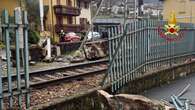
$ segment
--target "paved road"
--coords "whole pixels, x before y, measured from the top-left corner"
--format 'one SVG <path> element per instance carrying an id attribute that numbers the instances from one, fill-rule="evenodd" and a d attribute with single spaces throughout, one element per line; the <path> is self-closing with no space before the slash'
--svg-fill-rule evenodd
<path id="1" fill-rule="evenodd" d="M 186 98 L 187 98 L 193 101 L 194 104 L 195 102 L 195 74 L 191 75 L 190 75 L 186 77 L 172 82 L 168 85 L 165 85 L 161 87 L 158 87 L 151 89 L 144 93 L 144 95 L 150 98 L 157 99 L 159 100 L 164 98 L 166 99 L 170 99 L 170 97 L 172 94 L 176 94 L 177 95 L 184 87 L 190 83 L 191 84 L 190 88 L 189 88 L 187 93 L 182 96 Z M 192 109 L 195 110 L 195 106 L 192 106 Z"/>

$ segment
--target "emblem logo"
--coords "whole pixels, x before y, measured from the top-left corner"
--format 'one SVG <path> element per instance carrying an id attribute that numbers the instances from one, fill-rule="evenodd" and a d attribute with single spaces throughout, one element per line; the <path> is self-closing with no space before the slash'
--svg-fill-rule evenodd
<path id="1" fill-rule="evenodd" d="M 174 12 L 172 12 L 169 19 L 168 20 L 168 24 L 163 25 L 165 26 L 160 26 L 159 25 L 158 30 L 160 37 L 165 39 L 169 41 L 173 41 L 181 39 L 183 37 L 183 33 L 181 32 L 180 27 L 177 23 L 176 16 Z"/>

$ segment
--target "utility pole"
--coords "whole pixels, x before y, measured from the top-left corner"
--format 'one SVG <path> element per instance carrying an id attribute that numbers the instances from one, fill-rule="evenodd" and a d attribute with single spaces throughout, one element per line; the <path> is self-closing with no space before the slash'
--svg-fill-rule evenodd
<path id="1" fill-rule="evenodd" d="M 52 8 L 53 4 L 53 0 L 49 0 L 49 6 L 50 20 L 51 28 L 53 40 L 55 41 L 54 28 L 54 22 L 53 19 L 54 21 L 53 14 L 53 6 Z"/>
<path id="2" fill-rule="evenodd" d="M 44 14 L 43 1 L 44 0 L 39 0 L 40 16 L 41 26 L 41 31 L 44 31 L 44 23 L 43 22 Z"/>
<path id="3" fill-rule="evenodd" d="M 44 22 L 43 24 L 44 17 L 44 13 L 43 0 L 39 0 L 40 14 L 41 28 L 41 32 L 43 33 L 43 37 L 42 35 L 43 39 L 42 40 L 46 42 L 47 42 L 47 44 L 44 48 L 47 50 L 47 54 L 45 58 L 45 60 L 50 60 L 51 58 L 51 43 L 50 36 L 52 35 L 48 35 L 44 33 L 45 29 L 44 28 Z"/>

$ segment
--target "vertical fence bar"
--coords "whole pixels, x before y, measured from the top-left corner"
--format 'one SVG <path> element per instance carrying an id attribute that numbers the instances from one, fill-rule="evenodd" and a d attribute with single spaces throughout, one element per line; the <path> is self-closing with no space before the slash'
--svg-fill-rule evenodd
<path id="1" fill-rule="evenodd" d="M 138 62 L 137 58 L 138 60 L 138 42 L 137 44 L 138 38 L 138 30 L 137 32 L 138 28 L 138 21 L 135 21 L 135 38 L 134 36 L 135 44 L 135 52 L 134 61 L 135 61 L 134 70 L 137 66 Z M 137 71 L 135 71 L 134 75 L 135 73 L 135 78 L 139 77 L 138 76 Z"/>
<path id="2" fill-rule="evenodd" d="M 112 59 L 112 50 L 113 52 L 112 48 L 114 48 L 112 45 L 112 41 L 111 37 L 113 33 L 112 32 L 112 27 L 110 27 L 109 36 L 108 35 L 109 43 L 109 54 L 110 52 L 109 57 L 109 61 L 113 60 Z M 111 69 L 107 72 L 111 74 L 110 75 L 109 77 L 111 82 L 115 81 L 113 80 L 113 76 L 112 69 Z M 112 91 L 114 91 L 114 84 L 112 84 Z M 108 80 L 108 82 L 109 82 L 109 81 Z"/>
<path id="3" fill-rule="evenodd" d="M 145 34 L 145 27 L 146 29 L 145 25 L 144 27 L 145 21 L 144 19 L 142 22 L 141 28 L 142 26 L 143 29 L 141 37 L 142 44 L 141 48 L 142 50 L 140 51 L 142 51 L 141 55 L 142 59 L 142 64 L 145 63 L 145 48 L 144 50 L 145 42 L 145 38 L 144 40 Z M 142 75 L 144 72 L 144 67 L 142 67 Z"/>
<path id="4" fill-rule="evenodd" d="M 127 66 L 124 66 L 124 76 L 125 74 L 124 84 L 128 83 L 127 82 L 127 71 L 128 67 L 127 64 L 128 66 L 127 57 L 127 44 L 126 46 L 127 42 L 128 35 L 126 34 L 124 41 L 124 64 Z M 127 23 L 126 25 L 128 25 Z M 127 27 L 128 29 L 128 26 Z"/>
<path id="5" fill-rule="evenodd" d="M 22 109 L 22 96 L 21 83 L 20 68 L 20 52 L 19 41 L 19 37 L 23 37 L 24 36 L 20 36 L 19 31 L 20 25 L 22 24 L 21 21 L 21 16 L 22 16 L 20 12 L 18 11 L 20 10 L 15 10 L 14 14 L 15 18 L 15 22 L 18 26 L 16 30 L 16 39 L 15 43 L 16 47 L 15 46 L 16 50 L 15 48 L 16 52 L 16 68 L 17 82 L 17 91 L 19 92 L 18 97 L 18 103 L 19 109 Z"/>
<path id="6" fill-rule="evenodd" d="M 116 59 L 114 65 L 115 63 L 114 67 L 115 65 L 117 69 L 115 75 L 114 73 L 115 77 L 116 78 L 114 78 L 116 82 L 117 80 L 116 84 L 115 89 L 116 90 L 119 88 L 120 84 L 119 85 L 120 81 L 119 82 L 120 75 L 120 71 L 119 71 L 121 67 L 120 66 L 121 56 L 119 54 L 121 53 L 117 52 Z M 121 38 L 117 38 L 116 38 L 114 43 L 113 41 L 113 45 L 114 47 L 115 45 L 115 50 L 111 51 L 113 52 L 113 56 L 114 54 L 117 50 L 116 49 L 118 47 L 119 39 Z M 118 34 L 114 33 L 115 27 L 112 28 L 113 32 L 112 30 L 114 36 L 118 36 L 116 35 Z"/>
<path id="7" fill-rule="evenodd" d="M 132 49 L 133 43 L 132 42 L 132 38 L 133 36 L 132 35 L 134 34 L 130 33 L 129 38 L 129 54 L 130 52 L 129 56 L 129 60 L 128 58 L 129 62 L 129 72 L 128 70 L 129 74 L 129 80 L 132 80 L 132 73 L 130 73 L 132 69 L 132 56 L 133 54 Z M 129 26 L 129 32 L 132 32 L 132 21 Z"/>
<path id="8" fill-rule="evenodd" d="M 159 55 L 159 49 L 160 51 L 159 44 L 160 40 L 159 39 L 157 31 L 157 27 L 158 21 L 156 19 L 154 25 L 155 30 L 155 34 L 156 40 L 155 39 L 156 43 L 156 59 L 158 59 Z M 156 62 L 156 66 L 158 67 L 159 66 L 159 62 Z"/>
<path id="9" fill-rule="evenodd" d="M 2 82 L 3 84 L 2 79 L 3 72 L 2 67 L 2 60 L 0 57 L 0 110 L 4 109 L 3 108 L 3 85 Z M 1 38 L 0 39 L 1 40 L 3 40 L 3 38 L 1 33 L 2 33 L 2 26 L 1 22 L 2 24 L 1 20 L 2 20 L 0 16 L 0 37 L 2 38 Z M 0 50 L 1 52 L 1 47 Z"/>
<path id="10" fill-rule="evenodd" d="M 151 28 L 152 34 L 151 35 L 152 39 L 151 37 L 152 41 L 151 39 L 152 43 L 151 42 L 152 45 L 152 50 L 151 48 L 152 52 L 151 54 L 152 56 L 152 60 L 156 59 L 155 58 L 155 33 L 154 24 L 154 20 L 151 20 L 151 26 L 152 30 Z M 155 63 L 152 63 L 152 69 L 156 68 L 155 67 Z"/>
<path id="11" fill-rule="evenodd" d="M 143 55 L 142 57 L 143 51 L 142 52 L 143 42 L 143 38 L 142 40 L 143 33 L 142 35 L 143 31 L 143 26 L 142 25 L 143 21 L 141 19 L 140 22 L 140 34 L 139 38 L 140 42 L 139 40 L 140 50 L 140 54 L 139 52 L 140 56 L 139 54 L 140 60 L 140 65 L 139 63 L 140 67 L 143 62 Z M 141 66 L 140 71 L 140 75 L 139 78 L 141 76 L 142 70 L 143 68 Z"/>
<path id="12" fill-rule="evenodd" d="M 2 71 L 3 73 L 2 68 L 2 61 L 0 57 L 0 110 L 3 110 L 3 92 L 2 79 Z M 0 25 L 1 25 L 1 24 L 0 23 Z M 0 28 L 1 28 L 1 27 L 0 26 Z"/>
<path id="13" fill-rule="evenodd" d="M 149 38 L 148 33 L 148 22 L 149 21 L 145 20 L 144 27 L 145 27 L 144 38 L 145 45 L 144 46 L 144 51 L 145 49 L 144 54 L 144 58 L 145 56 L 144 60 L 145 58 L 144 62 L 147 62 L 147 57 L 148 53 L 147 55 L 148 51 L 148 36 Z M 147 70 L 147 65 L 145 65 L 144 68 L 144 72 L 148 71 Z"/>
<path id="14" fill-rule="evenodd" d="M 125 53 L 124 47 L 124 43 L 126 42 L 124 42 L 127 36 L 125 32 L 124 37 L 124 38 L 122 42 L 121 51 L 122 61 L 121 65 L 122 69 L 121 73 L 121 77 L 124 77 L 125 74 L 125 65 L 124 67 L 125 63 L 125 55 L 124 51 Z M 121 86 L 125 84 L 124 78 L 123 78 L 121 82 Z M 126 23 L 125 25 L 127 25 Z"/>
<path id="15" fill-rule="evenodd" d="M 142 32 L 141 28 L 142 30 L 141 24 L 141 20 L 139 20 L 138 23 L 138 27 L 137 32 L 138 30 L 137 43 L 137 48 L 138 52 L 137 50 L 138 56 L 137 54 L 138 57 L 137 58 L 138 62 L 137 67 L 141 65 L 141 59 L 142 61 L 141 54 L 141 44 L 142 46 L 141 39 L 141 30 Z M 138 75 L 137 77 L 140 77 L 140 69 L 137 71 Z"/>
<path id="16" fill-rule="evenodd" d="M 148 20 L 149 24 L 149 34 L 148 32 L 149 36 L 149 61 L 153 60 L 152 59 L 152 49 L 153 51 L 152 44 L 152 31 L 151 26 L 152 28 L 151 21 L 152 20 Z M 149 70 L 151 70 L 152 66 L 152 64 L 149 64 Z"/>
<path id="17" fill-rule="evenodd" d="M 24 70 L 25 74 L 24 72 L 25 76 L 25 88 L 27 91 L 26 95 L 25 93 L 26 106 L 27 110 L 30 106 L 30 91 L 29 76 L 29 54 L 28 39 L 28 22 L 27 13 L 25 10 L 24 15 L 24 24 L 26 27 L 24 29 Z"/>
<path id="18" fill-rule="evenodd" d="M 5 32 L 5 36 L 4 34 L 6 41 L 6 52 L 7 66 L 7 71 L 8 85 L 9 100 L 9 108 L 11 109 L 13 106 L 13 100 L 12 96 L 13 98 L 12 91 L 12 79 L 11 66 L 11 62 L 10 55 L 11 57 L 10 46 L 10 41 L 9 30 L 8 26 L 9 22 L 9 17 L 7 9 L 6 11 L 5 9 L 3 14 L 4 18 L 4 22 L 7 26 L 8 27 L 4 28 Z"/>
<path id="19" fill-rule="evenodd" d="M 136 24 L 135 26 L 136 22 L 134 20 L 133 25 L 133 33 L 134 31 L 132 39 L 133 45 L 133 49 L 132 47 L 133 51 L 132 62 L 132 69 L 136 68 L 135 67 L 135 54 L 136 56 L 135 50 L 136 46 L 135 48 L 135 43 L 136 31 L 135 33 L 136 29 Z M 132 73 L 132 77 L 134 80 L 135 74 L 135 72 Z"/>
<path id="20" fill-rule="evenodd" d="M 127 53 L 126 52 L 127 56 L 126 54 L 127 59 L 126 57 L 127 65 L 128 65 L 127 68 L 127 74 L 126 72 L 127 76 L 127 80 L 126 84 L 129 80 L 130 82 L 130 74 L 129 76 L 130 68 L 130 59 L 129 61 L 130 55 L 131 54 L 130 51 L 131 51 L 130 48 L 130 37 L 131 37 L 129 33 L 128 33 L 127 38 L 126 40 L 126 44 L 127 48 L 126 47 L 127 51 L 126 49 Z M 130 22 L 128 25 L 128 32 L 131 30 L 130 29 Z"/>
<path id="21" fill-rule="evenodd" d="M 113 45 L 113 41 L 112 40 L 108 41 L 110 42 L 109 46 L 110 50 L 109 50 L 111 54 L 110 55 L 110 62 L 112 59 L 112 55 L 113 57 L 112 51 L 115 51 L 115 46 Z M 115 73 L 113 73 L 113 67 L 112 67 L 109 72 L 110 72 L 110 81 L 113 82 L 115 78 L 113 77 L 115 77 Z M 114 38 L 113 31 L 113 26 L 111 26 L 110 29 L 110 34 L 109 38 L 110 40 L 113 36 Z M 112 91 L 115 91 L 114 85 L 116 84 L 113 84 L 112 87 Z M 115 63 L 113 63 L 113 66 L 115 66 Z"/>
<path id="22" fill-rule="evenodd" d="M 119 73 L 118 68 L 120 68 L 120 66 L 118 62 L 120 61 L 120 56 L 118 55 L 116 57 L 116 59 L 113 65 L 116 69 L 114 70 L 117 70 L 113 72 L 115 72 L 114 77 L 115 82 L 117 80 L 119 80 L 118 79 L 120 75 L 120 71 Z M 112 51 L 114 55 L 115 50 L 116 52 L 117 50 L 116 49 L 118 45 L 118 39 L 120 38 L 116 38 L 115 40 L 114 38 L 114 41 L 112 45 L 115 47 Z M 119 88 L 118 84 L 119 86 L 118 82 L 115 84 L 114 90 L 115 89 L 116 91 L 118 87 Z M 115 34 L 114 32 L 114 36 L 111 37 L 117 36 L 116 32 Z M 116 53 L 118 54 L 119 54 L 120 53 Z M 113 28 L 114 28 L 114 27 L 113 26 Z"/>
<path id="23" fill-rule="evenodd" d="M 156 32 L 156 21 L 155 19 L 153 23 L 154 33 L 154 46 L 155 44 L 154 53 L 154 59 L 157 60 L 157 58 L 158 52 L 157 54 L 158 45 L 157 45 L 159 41 L 158 40 Z M 159 62 L 155 62 L 154 67 L 155 65 L 155 68 L 159 66 L 157 66 L 158 64 L 157 63 Z"/>

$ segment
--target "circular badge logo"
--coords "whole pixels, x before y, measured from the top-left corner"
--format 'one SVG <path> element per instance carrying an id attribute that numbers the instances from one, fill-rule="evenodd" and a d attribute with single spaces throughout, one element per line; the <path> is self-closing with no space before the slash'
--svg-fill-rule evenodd
<path id="1" fill-rule="evenodd" d="M 161 38 L 162 38 L 168 41 L 174 41 L 179 40 L 183 38 L 183 32 L 180 30 L 176 32 L 175 33 L 176 29 L 172 28 L 167 29 L 170 31 L 166 31 L 162 26 L 158 26 L 158 32 Z"/>
<path id="2" fill-rule="evenodd" d="M 183 34 L 181 30 L 179 25 L 178 25 L 176 21 L 176 17 L 174 12 L 172 12 L 167 24 L 166 24 L 163 26 L 158 26 L 158 32 L 161 38 L 163 38 L 169 41 L 173 41 L 180 40 L 182 37 L 183 39 Z"/>

